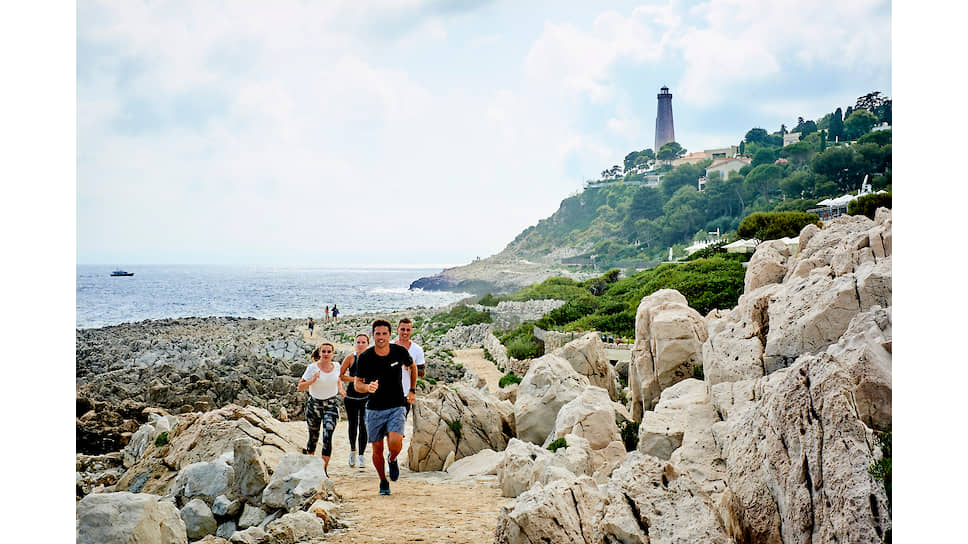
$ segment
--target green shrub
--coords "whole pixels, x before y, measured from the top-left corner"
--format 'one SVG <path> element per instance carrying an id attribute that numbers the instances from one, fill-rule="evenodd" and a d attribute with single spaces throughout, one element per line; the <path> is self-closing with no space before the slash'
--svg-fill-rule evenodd
<path id="1" fill-rule="evenodd" d="M 882 207 L 892 209 L 892 193 L 881 193 L 879 194 L 870 194 L 859 197 L 848 204 L 848 215 L 863 215 L 873 220 L 878 208 Z"/>
<path id="2" fill-rule="evenodd" d="M 499 339 L 506 349 L 508 356 L 519 360 L 532 359 L 543 355 L 543 345 L 533 336 L 533 331 L 534 323 L 527 322 L 514 329 L 500 336 Z"/>
<path id="3" fill-rule="evenodd" d="M 456 306 L 449 311 L 438 314 L 434 318 L 437 326 L 429 332 L 436 334 L 442 333 L 458 325 L 471 325 L 483 323 L 492 323 L 492 318 L 489 311 L 479 311 L 463 304 Z"/>
<path id="4" fill-rule="evenodd" d="M 169 443 L 168 431 L 162 431 L 156 438 L 154 443 L 156 447 L 161 447 Z"/>
<path id="5" fill-rule="evenodd" d="M 736 233 L 743 238 L 754 238 L 758 240 L 771 240 L 786 237 L 793 237 L 798 236 L 803 227 L 809 224 L 814 224 L 818 226 L 823 226 L 818 215 L 810 213 L 789 211 L 791 212 L 755 212 L 745 217 L 740 223 Z"/>
<path id="6" fill-rule="evenodd" d="M 564 437 L 557 439 L 553 441 L 548 445 L 547 449 L 554 452 L 561 448 L 567 448 L 568 445 Z"/>
<path id="7" fill-rule="evenodd" d="M 890 430 L 876 435 L 877 444 L 881 448 L 882 458 L 874 462 L 869 468 L 869 472 L 873 478 L 884 486 L 887 495 L 889 508 L 891 507 L 892 501 L 892 433 Z"/>
<path id="8" fill-rule="evenodd" d="M 495 307 L 499 304 L 500 300 L 499 298 L 495 297 L 489 292 L 482 297 L 478 300 L 478 304 L 483 305 L 481 306 Z"/>
<path id="9" fill-rule="evenodd" d="M 693 366 L 693 377 L 698 380 L 704 380 L 704 372 L 702 364 L 697 364 Z"/>
<path id="10" fill-rule="evenodd" d="M 450 421 L 445 419 L 445 421 L 452 432 L 459 441 L 461 434 L 462 426 L 462 422 L 459 420 Z"/>
<path id="11" fill-rule="evenodd" d="M 502 388 L 512 384 L 518 384 L 522 381 L 521 377 L 516 375 L 512 372 L 510 372 L 501 377 L 499 381 L 499 387 Z"/>
<path id="12" fill-rule="evenodd" d="M 633 451 L 637 448 L 640 423 L 629 420 L 624 421 L 616 421 L 619 427 L 621 437 L 627 452 Z"/>

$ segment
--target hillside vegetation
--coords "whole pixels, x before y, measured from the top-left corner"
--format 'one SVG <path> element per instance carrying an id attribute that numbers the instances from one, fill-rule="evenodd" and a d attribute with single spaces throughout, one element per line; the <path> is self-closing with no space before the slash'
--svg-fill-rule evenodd
<path id="1" fill-rule="evenodd" d="M 710 160 L 673 168 L 659 159 L 685 155 L 686 149 L 668 144 L 657 154 L 650 149 L 630 152 L 623 168 L 617 165 L 601 173 L 607 178 L 562 201 L 556 213 L 521 232 L 502 253 L 547 263 L 549 256 L 572 255 L 586 258 L 583 263 L 590 266 L 592 257 L 597 269 L 634 267 L 643 268 L 667 260 L 670 247 L 677 258 L 683 256 L 683 247 L 717 229 L 722 233 L 735 233 L 744 217 L 757 212 L 806 212 L 823 199 L 859 190 L 866 175 L 875 189 L 891 190 L 892 147 L 890 130 L 871 131 L 878 123 L 891 121 L 891 101 L 876 92 L 858 98 L 857 104 L 844 112 L 839 108 L 817 121 L 800 119 L 792 131 L 783 126 L 773 134 L 761 128 L 752 128 L 739 143 L 740 155 L 751 159 L 751 163 L 724 179 L 717 171 L 707 177 L 704 191 L 698 189 L 698 179 L 704 176 Z M 799 140 L 783 146 L 783 134 L 799 132 Z M 647 175 L 662 175 L 658 184 L 646 185 Z"/>

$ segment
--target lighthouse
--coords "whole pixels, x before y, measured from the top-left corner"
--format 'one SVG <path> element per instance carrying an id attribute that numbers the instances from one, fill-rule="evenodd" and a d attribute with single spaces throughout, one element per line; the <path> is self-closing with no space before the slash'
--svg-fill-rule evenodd
<path id="1" fill-rule="evenodd" d="M 657 96 L 658 101 L 655 134 L 654 151 L 657 152 L 664 144 L 675 141 L 672 105 L 672 95 L 669 91 L 668 87 L 663 86 Z"/>

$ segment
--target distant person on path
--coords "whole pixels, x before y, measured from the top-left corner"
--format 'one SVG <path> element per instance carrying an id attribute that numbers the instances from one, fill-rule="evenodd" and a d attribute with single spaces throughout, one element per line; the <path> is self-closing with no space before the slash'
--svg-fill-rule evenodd
<path id="1" fill-rule="evenodd" d="M 311 338 L 313 335 L 314 327 L 315 323 L 314 319 L 311 317 L 309 317 L 308 322 L 308 327 L 310 334 Z"/>
<path id="2" fill-rule="evenodd" d="M 332 310 L 332 315 L 333 321 L 337 321 L 339 312 L 335 304 L 334 303 Z"/>
<path id="3" fill-rule="evenodd" d="M 328 322 L 329 320 L 330 312 L 328 304 L 325 308 L 324 313 L 325 311 L 325 321 Z"/>
<path id="4" fill-rule="evenodd" d="M 416 370 L 408 351 L 400 345 L 390 343 L 391 323 L 383 319 L 377 319 L 371 324 L 374 345 L 359 355 L 355 387 L 358 392 L 369 392 L 366 408 L 366 427 L 372 450 L 372 460 L 380 480 L 379 495 L 390 495 L 390 485 L 385 475 L 384 458 L 384 437 L 389 451 L 387 469 L 390 480 L 396 481 L 399 476 L 398 456 L 402 448 L 406 412 L 404 406 L 414 403 Z M 401 378 L 405 367 L 410 369 L 410 392 L 404 395 Z"/>
<path id="5" fill-rule="evenodd" d="M 397 337 L 395 343 L 407 349 L 416 366 L 417 372 L 417 376 L 422 377 L 425 375 L 425 362 L 424 353 L 421 346 L 411 341 L 411 337 L 413 330 L 413 323 L 410 318 L 404 317 L 399 321 L 397 331 Z M 415 383 L 415 376 L 411 380 L 410 372 L 405 369 L 402 378 L 402 384 L 405 396 L 411 388 L 411 383 Z M 408 416 L 411 406 L 409 402 L 405 408 Z"/>
<path id="6" fill-rule="evenodd" d="M 345 358 L 340 369 L 340 379 L 344 382 L 350 382 L 344 398 L 344 404 L 348 425 L 348 436 L 351 449 L 348 462 L 350 467 L 354 467 L 358 463 L 360 470 L 365 467 L 364 455 L 367 441 L 366 421 L 365 423 L 367 393 L 358 392 L 354 386 L 358 369 L 358 356 L 369 347 L 370 339 L 366 333 L 359 333 L 355 339 L 355 352 Z"/>
<path id="7" fill-rule="evenodd" d="M 339 410 L 340 398 L 346 395 L 340 380 L 340 370 L 332 362 L 335 349 L 331 342 L 323 342 L 310 354 L 314 364 L 308 365 L 297 386 L 297 391 L 309 391 L 305 414 L 309 435 L 307 447 L 303 450 L 303 454 L 314 455 L 318 439 L 321 444 L 321 454 L 324 461 L 324 470 L 328 465 L 332 451 L 332 439 L 334 430 L 339 420 Z"/>

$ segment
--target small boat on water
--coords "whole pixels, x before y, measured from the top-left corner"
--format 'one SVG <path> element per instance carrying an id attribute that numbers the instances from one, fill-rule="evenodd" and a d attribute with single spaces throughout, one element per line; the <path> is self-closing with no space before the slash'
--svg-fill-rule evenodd
<path id="1" fill-rule="evenodd" d="M 133 273 L 124 271 L 119 269 L 120 270 L 116 270 L 111 273 L 111 276 L 132 276 L 135 274 Z"/>

